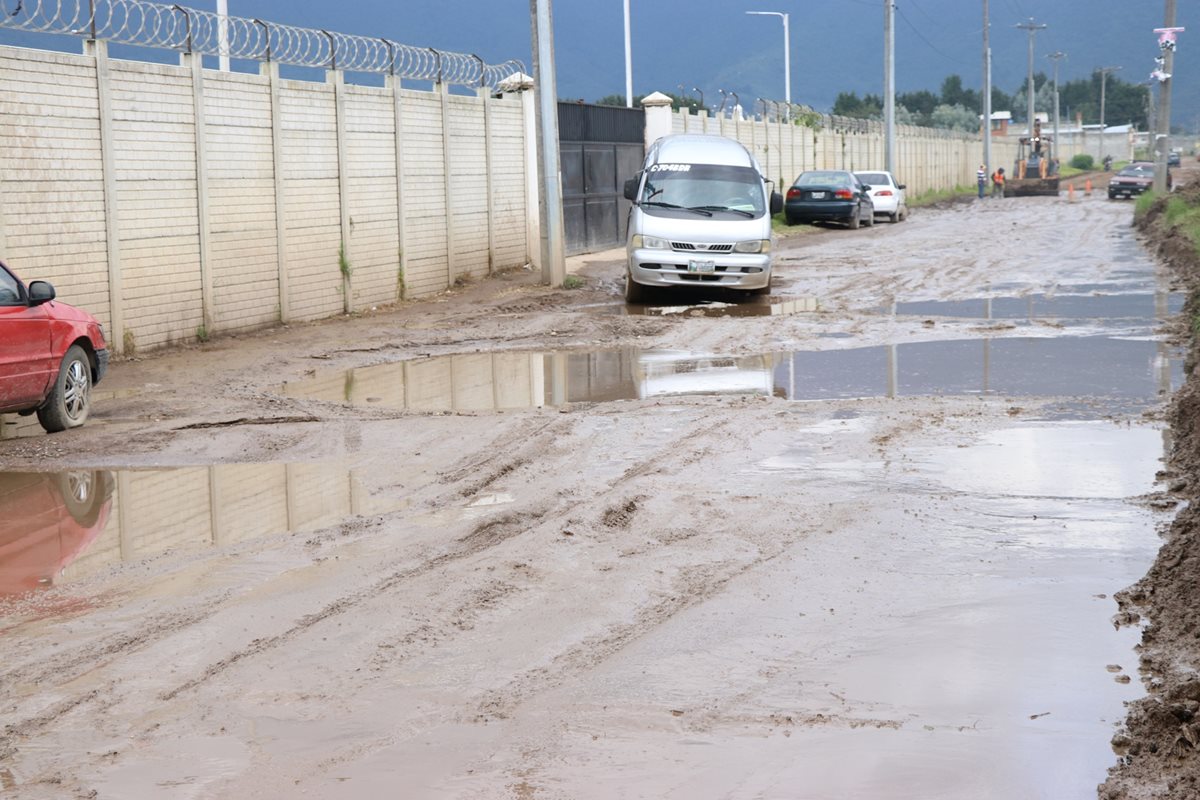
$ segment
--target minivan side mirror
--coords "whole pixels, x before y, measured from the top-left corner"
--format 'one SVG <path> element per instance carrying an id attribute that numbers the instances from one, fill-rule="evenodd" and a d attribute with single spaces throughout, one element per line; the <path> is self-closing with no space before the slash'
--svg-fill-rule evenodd
<path id="1" fill-rule="evenodd" d="M 633 202 L 636 198 L 639 181 L 638 176 L 624 181 L 624 198 Z"/>
<path id="2" fill-rule="evenodd" d="M 30 306 L 36 306 L 54 300 L 56 296 L 56 291 L 50 282 L 38 280 L 30 283 L 28 287 L 28 293 Z"/>
<path id="3" fill-rule="evenodd" d="M 772 191 L 770 197 L 770 214 L 773 215 L 783 212 L 784 202 L 783 196 L 778 191 Z"/>

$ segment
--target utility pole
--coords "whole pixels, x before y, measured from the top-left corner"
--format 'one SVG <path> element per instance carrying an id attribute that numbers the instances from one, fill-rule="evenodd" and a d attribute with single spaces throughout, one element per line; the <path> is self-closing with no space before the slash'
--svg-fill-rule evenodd
<path id="1" fill-rule="evenodd" d="M 1105 152 L 1105 112 L 1106 90 L 1106 82 L 1107 74 L 1121 70 L 1120 66 L 1100 67 L 1101 79 L 1100 127 L 1100 159 L 1103 163 Z"/>
<path id="2" fill-rule="evenodd" d="M 565 252 L 563 235 L 564 223 L 563 219 L 560 166 L 557 96 L 553 45 L 552 0 L 531 0 L 533 67 L 537 98 L 536 112 L 537 144 L 541 189 L 539 207 L 541 264 L 543 281 L 554 287 L 561 286 L 565 278 Z"/>
<path id="3" fill-rule="evenodd" d="M 992 140 L 991 127 L 992 105 L 991 64 L 989 1 L 983 0 L 983 106 L 982 110 L 983 120 L 983 158 L 987 173 L 991 175 L 992 163 Z"/>
<path id="4" fill-rule="evenodd" d="M 1028 31 L 1028 68 L 1027 91 L 1027 121 L 1031 148 L 1033 143 L 1035 112 L 1034 65 L 1034 44 L 1036 32 L 1047 28 L 1047 24 L 1035 24 L 1032 16 L 1027 23 L 1020 23 L 1015 27 Z"/>
<path id="5" fill-rule="evenodd" d="M 1162 49 L 1164 60 L 1162 71 L 1167 75 L 1160 85 L 1160 97 L 1155 138 L 1155 166 L 1154 191 L 1161 193 L 1167 191 L 1167 159 L 1170 137 L 1171 103 L 1171 91 L 1174 55 L 1174 47 Z M 1176 16 L 1176 0 L 1166 0 L 1164 29 L 1175 28 Z"/>
<path id="6" fill-rule="evenodd" d="M 894 175 L 896 170 L 895 155 L 895 33 L 894 21 L 895 0 L 884 0 L 884 39 L 885 43 L 884 66 L 884 94 L 885 144 L 885 169 Z"/>
<path id="7" fill-rule="evenodd" d="M 228 0 L 217 0 L 218 28 L 219 70 L 225 72 L 230 71 L 228 17 Z"/>
<path id="8" fill-rule="evenodd" d="M 631 39 L 630 8 L 630 0 L 624 0 L 624 43 L 625 67 L 626 89 L 626 108 L 633 108 L 632 74 Z"/>
<path id="9" fill-rule="evenodd" d="M 1053 92 L 1054 100 L 1053 123 L 1053 147 L 1052 151 L 1055 157 L 1059 158 L 1059 136 L 1060 114 L 1059 87 L 1059 62 L 1066 57 L 1065 53 L 1059 51 L 1046 56 L 1054 62 Z"/>

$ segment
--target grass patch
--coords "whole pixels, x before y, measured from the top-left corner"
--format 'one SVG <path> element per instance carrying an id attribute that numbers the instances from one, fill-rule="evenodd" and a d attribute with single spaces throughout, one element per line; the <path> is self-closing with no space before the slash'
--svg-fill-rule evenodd
<path id="1" fill-rule="evenodd" d="M 911 195 L 906 199 L 906 205 L 910 208 L 916 208 L 925 207 L 953 199 L 977 196 L 978 191 L 976 187 L 960 185 L 950 189 L 940 189 L 928 190 L 919 194 Z"/>
<path id="2" fill-rule="evenodd" d="M 578 289 L 584 287 L 586 284 L 586 280 L 576 275 L 567 275 L 563 281 L 562 288 L 570 290 Z"/>
<path id="3" fill-rule="evenodd" d="M 1135 221 L 1147 222 L 1162 231 L 1171 232 L 1184 238 L 1200 257 L 1200 195 L 1191 192 L 1159 194 L 1149 190 L 1137 198 L 1135 205 Z"/>
<path id="4" fill-rule="evenodd" d="M 1135 203 L 1135 212 L 1134 210 L 1135 219 L 1139 219 L 1146 214 L 1157 199 L 1158 195 L 1152 191 L 1147 191 L 1136 198 Z"/>

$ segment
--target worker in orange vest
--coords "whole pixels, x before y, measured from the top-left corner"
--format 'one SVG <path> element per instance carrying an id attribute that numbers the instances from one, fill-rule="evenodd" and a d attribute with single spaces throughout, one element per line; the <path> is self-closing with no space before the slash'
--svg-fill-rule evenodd
<path id="1" fill-rule="evenodd" d="M 1006 180 L 1004 168 L 1000 167 L 993 173 L 992 178 L 993 185 L 992 190 L 993 197 L 1003 198 L 1005 191 L 1005 184 Z"/>

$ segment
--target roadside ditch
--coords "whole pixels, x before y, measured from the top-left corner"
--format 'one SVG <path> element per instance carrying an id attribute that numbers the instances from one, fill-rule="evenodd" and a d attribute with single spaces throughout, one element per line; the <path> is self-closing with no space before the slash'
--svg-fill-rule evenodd
<path id="1" fill-rule="evenodd" d="M 1116 624 L 1142 624 L 1141 671 L 1148 695 L 1130 704 L 1125 724 L 1114 736 L 1113 746 L 1120 759 L 1099 791 L 1100 800 L 1140 800 L 1144 798 L 1200 798 L 1200 602 L 1200 423 L 1200 376 L 1195 369 L 1200 352 L 1200 184 L 1193 183 L 1165 197 L 1145 197 L 1139 202 L 1134 223 L 1151 251 L 1172 269 L 1180 286 L 1188 295 L 1177 335 L 1188 348 L 1183 386 L 1175 395 L 1167 415 L 1175 444 L 1160 479 L 1170 499 L 1180 508 L 1164 537 L 1164 542 L 1151 569 L 1142 579 L 1116 596 L 1120 609 Z"/>

